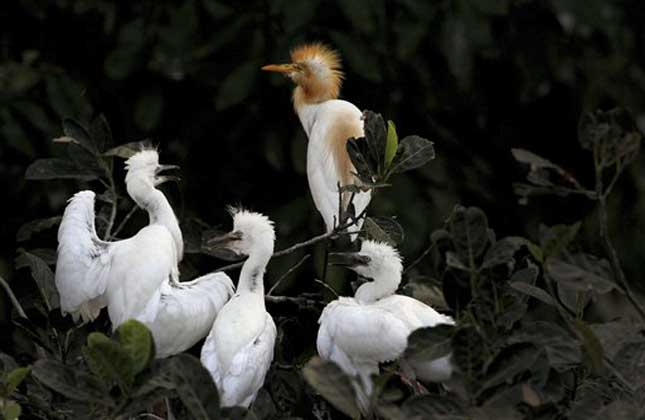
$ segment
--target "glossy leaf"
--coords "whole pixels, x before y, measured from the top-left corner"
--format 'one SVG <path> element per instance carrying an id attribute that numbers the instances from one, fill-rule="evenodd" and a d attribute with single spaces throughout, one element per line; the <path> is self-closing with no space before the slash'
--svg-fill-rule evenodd
<path id="1" fill-rule="evenodd" d="M 451 352 L 451 340 L 456 328 L 453 325 L 441 324 L 433 327 L 425 327 L 417 329 L 410 334 L 408 338 L 408 344 L 404 354 L 405 359 L 423 361 L 431 361 L 447 355 Z"/>
<path id="2" fill-rule="evenodd" d="M 83 350 L 83 354 L 88 365 L 94 374 L 101 378 L 106 385 L 110 386 L 114 383 L 118 384 L 123 393 L 129 393 L 134 380 L 135 375 L 131 361 L 125 350 L 115 341 L 98 332 L 94 332 L 88 335 L 88 344 Z"/>
<path id="3" fill-rule="evenodd" d="M 569 289 L 581 292 L 586 291 L 593 291 L 599 294 L 605 294 L 617 287 L 614 282 L 597 274 L 599 271 L 594 272 L 592 268 L 581 266 L 573 263 L 567 262 L 555 257 L 551 257 L 546 260 L 545 268 L 548 274 L 551 278 L 563 286 Z M 592 264 L 596 263 L 586 258 L 585 262 Z"/>
<path id="4" fill-rule="evenodd" d="M 396 154 L 390 166 L 389 173 L 399 173 L 420 167 L 424 165 L 435 158 L 435 154 L 433 142 L 415 135 L 404 137 L 399 143 Z"/>
<path id="5" fill-rule="evenodd" d="M 539 321 L 523 323 L 521 328 L 509 338 L 509 343 L 516 343 L 529 342 L 545 350 L 550 364 L 554 368 L 559 371 L 564 371 L 581 362 L 581 353 L 579 343 L 563 328 L 551 322 Z"/>
<path id="6" fill-rule="evenodd" d="M 368 110 L 363 113 L 364 123 L 364 133 L 370 155 L 370 160 L 376 164 L 375 169 L 380 175 L 383 162 L 384 162 L 387 142 L 387 130 L 383 119 L 381 115 Z"/>
<path id="7" fill-rule="evenodd" d="M 557 307 L 558 305 L 557 301 L 548 293 L 542 289 L 527 283 L 518 281 L 510 283 L 510 287 L 517 291 L 535 298 L 542 302 L 552 306 Z"/>
<path id="8" fill-rule="evenodd" d="M 604 366 L 603 356 L 604 354 L 602 346 L 600 342 L 588 324 L 581 320 L 577 319 L 574 321 L 574 325 L 580 337 L 591 368 L 598 374 L 602 373 Z"/>
<path id="9" fill-rule="evenodd" d="M 146 144 L 146 141 L 141 141 L 137 142 L 132 142 L 120 145 L 110 149 L 103 153 L 103 156 L 114 156 L 122 158 L 127 159 L 131 157 L 135 154 L 143 150 Z"/>
<path id="10" fill-rule="evenodd" d="M 396 127 L 393 121 L 389 120 L 387 122 L 387 138 L 385 150 L 385 168 L 388 169 L 390 168 L 396 154 L 398 146 L 398 135 L 396 131 Z"/>
<path id="11" fill-rule="evenodd" d="M 519 343 L 508 347 L 498 354 L 488 367 L 480 392 L 501 384 L 505 382 L 512 383 L 517 375 L 530 369 L 539 356 L 539 350 L 531 344 Z"/>
<path id="12" fill-rule="evenodd" d="M 51 228 L 59 224 L 63 216 L 55 216 L 53 217 L 33 220 L 22 225 L 18 230 L 16 234 L 16 240 L 19 242 L 23 242 L 29 240 L 34 234 Z"/>
<path id="13" fill-rule="evenodd" d="M 382 217 L 367 217 L 362 228 L 366 231 L 366 235 L 369 239 L 390 244 L 390 245 L 395 246 L 403 242 L 404 236 L 403 229 L 394 218 Z"/>
<path id="14" fill-rule="evenodd" d="M 71 138 L 75 140 L 75 143 L 79 145 L 84 149 L 93 154 L 99 153 L 97 147 L 86 128 L 82 126 L 79 122 L 73 119 L 69 118 L 65 118 L 63 121 L 63 130 L 66 136 Z"/>
<path id="15" fill-rule="evenodd" d="M 360 418 L 360 413 L 356 403 L 356 399 L 355 392 L 351 384 L 349 379 L 336 364 L 330 361 L 326 361 L 318 357 L 314 357 L 307 363 L 303 369 L 303 374 L 307 382 L 331 404 L 350 418 Z"/>
<path id="16" fill-rule="evenodd" d="M 5 382 L 5 389 L 8 395 L 14 392 L 30 372 L 30 367 L 20 367 L 14 369 L 7 374 Z"/>
<path id="17" fill-rule="evenodd" d="M 64 179 L 76 179 L 89 181 L 98 178 L 97 174 L 93 172 L 81 169 L 73 162 L 69 160 L 57 158 L 46 158 L 39 159 L 32 163 L 27 169 L 25 173 L 25 178 L 29 180 L 41 180 Z"/>
<path id="18" fill-rule="evenodd" d="M 113 402 L 109 395 L 102 389 L 101 385 L 96 378 L 80 370 L 69 367 L 58 361 L 47 359 L 40 359 L 33 364 L 32 373 L 35 378 L 49 388 L 71 399 L 84 402 L 89 402 L 101 405 L 112 405 Z"/>
<path id="19" fill-rule="evenodd" d="M 50 310 L 60 307 L 60 298 L 57 290 L 55 286 L 54 274 L 45 261 L 35 255 L 23 250 L 15 260 L 16 269 L 27 267 L 29 268 L 32 276 L 37 285 L 46 306 Z"/>
<path id="20" fill-rule="evenodd" d="M 466 208 L 458 205 L 455 208 L 448 221 L 454 244 L 457 251 L 465 265 L 470 266 L 470 261 L 479 258 L 487 247 L 489 242 L 488 221 L 486 216 L 481 209 L 474 207 Z"/>
<path id="21" fill-rule="evenodd" d="M 202 365 L 199 359 L 187 354 L 180 354 L 168 359 L 169 366 L 173 373 L 176 391 L 183 404 L 189 411 L 193 418 L 201 420 L 211 420 L 219 418 L 219 398 L 217 390 L 210 374 Z"/>
<path id="22" fill-rule="evenodd" d="M 135 320 L 128 320 L 119 326 L 116 331 L 119 343 L 130 359 L 133 372 L 136 375 L 145 369 L 154 356 L 154 345 L 152 335 L 146 326 Z"/>

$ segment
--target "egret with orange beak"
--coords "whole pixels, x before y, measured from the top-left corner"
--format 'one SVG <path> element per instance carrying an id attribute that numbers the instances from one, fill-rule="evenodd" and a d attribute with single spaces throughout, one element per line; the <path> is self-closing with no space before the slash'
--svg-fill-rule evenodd
<path id="1" fill-rule="evenodd" d="M 340 59 L 337 52 L 320 43 L 301 45 L 291 52 L 291 64 L 265 65 L 262 70 L 283 73 L 296 84 L 293 94 L 294 108 L 309 139 L 307 151 L 307 173 L 310 190 L 316 207 L 322 216 L 328 232 L 331 232 L 341 219 L 338 213 L 340 208 L 338 187 L 359 183 L 358 179 L 353 175 L 356 171 L 346 150 L 347 139 L 354 137 L 358 138 L 364 136 L 362 113 L 356 106 L 349 102 L 338 99 L 343 76 Z M 357 193 L 354 197 L 353 202 L 355 215 L 361 214 L 370 202 L 371 195 L 368 191 Z M 345 212 L 349 206 L 350 194 L 346 192 L 342 194 L 342 208 Z M 360 229 L 361 222 L 356 226 Z"/>

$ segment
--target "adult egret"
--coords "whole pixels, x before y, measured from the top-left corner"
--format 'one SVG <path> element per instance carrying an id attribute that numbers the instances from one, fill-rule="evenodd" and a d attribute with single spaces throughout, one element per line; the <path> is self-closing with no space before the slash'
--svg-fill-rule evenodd
<path id="1" fill-rule="evenodd" d="M 400 284 L 402 273 L 402 263 L 398 251 L 386 244 L 367 240 L 362 243 L 360 252 L 353 253 L 331 254 L 337 259 L 336 264 L 344 265 L 371 281 L 363 284 L 356 290 L 354 298 L 341 297 L 326 306 L 319 320 L 320 327 L 317 339 L 317 349 L 323 359 L 331 360 L 338 364 L 344 372 L 354 379 L 354 384 L 360 409 L 367 412 L 372 388 L 371 374 L 378 374 L 378 363 L 396 360 L 406 350 L 408 334 L 421 327 L 432 326 L 440 324 L 454 324 L 452 318 L 442 315 L 430 307 L 415 299 L 394 293 Z M 447 380 L 452 370 L 447 356 L 432 362 L 431 366 L 424 366 L 424 372 L 433 374 L 435 380 Z"/>
<path id="2" fill-rule="evenodd" d="M 234 230 L 210 243 L 223 248 L 242 256 L 249 256 L 241 270 L 236 293 L 219 313 L 201 351 L 201 363 L 209 370 L 220 393 L 221 406 L 249 406 L 262 386 L 267 372 L 273 359 L 274 344 L 276 336 L 276 326 L 270 314 L 266 311 L 263 280 L 265 269 L 273 253 L 275 237 L 273 223 L 264 215 L 243 210 L 232 210 Z"/>
<path id="3" fill-rule="evenodd" d="M 85 321 L 96 319 L 102 307 L 107 305 L 111 321 L 115 327 L 130 317 L 145 321 L 157 312 L 152 299 L 163 282 L 170 278 L 178 279 L 177 265 L 178 257 L 176 236 L 163 223 L 173 212 L 164 194 L 154 187 L 170 178 L 158 175 L 160 171 L 169 167 L 159 165 L 157 151 L 145 150 L 131 157 L 126 163 L 127 172 L 126 181 L 128 192 L 139 205 L 148 211 L 150 223 L 131 238 L 112 242 L 101 240 L 96 233 L 94 208 L 95 194 L 91 191 L 80 191 L 71 198 L 65 210 L 58 232 L 58 246 L 55 282 L 61 298 L 61 309 L 63 313 L 71 313 L 75 321 L 80 317 Z"/>
<path id="4" fill-rule="evenodd" d="M 323 218 L 329 233 L 340 220 L 338 184 L 342 186 L 358 183 L 358 179 L 352 174 L 356 171 L 350 159 L 346 149 L 347 140 L 352 137 L 360 137 L 364 136 L 362 113 L 356 106 L 349 102 L 338 99 L 343 76 L 340 59 L 337 52 L 320 43 L 299 46 L 291 52 L 291 64 L 267 65 L 261 69 L 286 74 L 296 85 L 293 94 L 293 101 L 296 112 L 309 139 L 307 151 L 307 173 L 310 189 L 315 205 Z M 355 214 L 360 214 L 368 205 L 372 195 L 368 191 L 355 194 L 353 202 Z M 343 211 L 347 210 L 350 193 L 343 193 Z"/>

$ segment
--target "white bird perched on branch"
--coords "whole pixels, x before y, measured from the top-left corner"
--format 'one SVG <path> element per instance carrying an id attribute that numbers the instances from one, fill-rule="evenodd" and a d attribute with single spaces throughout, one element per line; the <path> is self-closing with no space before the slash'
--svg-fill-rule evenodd
<path id="1" fill-rule="evenodd" d="M 162 283 L 170 278 L 177 278 L 177 237 L 163 223 L 175 215 L 164 194 L 155 187 L 170 178 L 158 175 L 160 171 L 171 167 L 159 165 L 157 151 L 145 150 L 131 157 L 126 163 L 127 170 L 126 181 L 128 192 L 137 203 L 148 211 L 151 222 L 134 236 L 124 240 L 109 242 L 101 240 L 96 233 L 94 204 L 95 194 L 91 191 L 81 191 L 71 198 L 65 210 L 58 232 L 58 246 L 55 282 L 61 298 L 61 309 L 63 313 L 71 313 L 76 321 L 80 315 L 83 321 L 94 320 L 106 304 L 114 328 L 129 318 L 146 319 L 146 315 L 157 308 L 149 308 L 148 304 Z"/>
<path id="2" fill-rule="evenodd" d="M 356 291 L 354 298 L 341 297 L 326 306 L 319 320 L 320 326 L 317 341 L 317 349 L 323 359 L 331 360 L 338 364 L 344 372 L 353 378 L 359 406 L 364 413 L 368 410 L 372 387 L 371 374 L 378 374 L 378 365 L 382 362 L 392 361 L 401 356 L 406 348 L 409 334 L 416 329 L 441 324 L 454 324 L 452 318 L 439 313 L 432 308 L 410 297 L 394 294 L 401 281 L 402 269 L 401 258 L 396 250 L 387 244 L 370 241 L 363 241 L 360 252 L 330 254 L 331 258 L 342 259 L 335 264 L 347 266 L 362 276 L 372 280 L 361 285 Z M 448 379 L 452 371 L 448 356 L 431 362 L 425 371 L 435 374 L 433 379 L 439 381 Z"/>
<path id="3" fill-rule="evenodd" d="M 250 406 L 262 385 L 272 360 L 276 335 L 276 326 L 270 314 L 266 311 L 263 280 L 265 269 L 273 253 L 275 237 L 273 223 L 264 215 L 243 210 L 232 209 L 234 229 L 229 233 L 211 241 L 211 245 L 227 249 L 241 256 L 248 256 L 241 270 L 236 293 L 219 313 L 202 349 L 201 356 L 202 364 L 209 370 L 220 393 L 221 406 Z"/>
<path id="4" fill-rule="evenodd" d="M 364 136 L 362 113 L 356 106 L 349 102 L 338 99 L 343 76 L 340 59 L 337 52 L 320 43 L 299 46 L 291 52 L 291 64 L 267 65 L 261 69 L 285 74 L 297 85 L 293 93 L 293 101 L 296 112 L 309 139 L 307 153 L 307 173 L 309 185 L 314 202 L 326 225 L 328 233 L 341 221 L 338 185 L 344 186 L 358 183 L 358 179 L 352 174 L 356 172 L 346 149 L 347 140 L 352 137 L 357 138 Z M 370 202 L 371 195 L 368 191 L 358 193 L 353 197 L 354 215 L 360 215 Z M 350 193 L 342 193 L 342 211 L 348 210 Z M 362 220 L 357 223 L 358 230 L 362 224 Z"/>

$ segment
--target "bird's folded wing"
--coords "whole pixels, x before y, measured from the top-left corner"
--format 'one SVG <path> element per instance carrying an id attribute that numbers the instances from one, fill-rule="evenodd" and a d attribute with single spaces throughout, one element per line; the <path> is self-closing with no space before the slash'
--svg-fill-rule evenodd
<path id="1" fill-rule="evenodd" d="M 352 299 L 340 299 L 330 304 L 326 307 L 320 320 L 321 328 L 326 330 L 330 341 L 344 352 L 354 363 L 369 362 L 382 362 L 394 360 L 405 350 L 409 330 L 402 321 L 387 311 L 368 304 L 358 304 Z"/>
<path id="2" fill-rule="evenodd" d="M 262 387 L 267 372 L 273 359 L 275 339 L 277 334 L 276 326 L 271 316 L 267 313 L 265 325 L 261 334 L 235 355 L 227 372 L 222 379 L 223 388 L 225 391 L 225 402 L 232 403 L 241 404 L 248 400 L 253 398 L 257 392 Z"/>
<path id="3" fill-rule="evenodd" d="M 439 313 L 431 307 L 413 298 L 406 296 L 396 294 L 379 300 L 373 304 L 374 305 L 390 313 L 398 318 L 412 331 L 418 328 L 425 327 L 431 327 L 440 324 L 454 324 L 454 320 L 450 317 Z"/>

